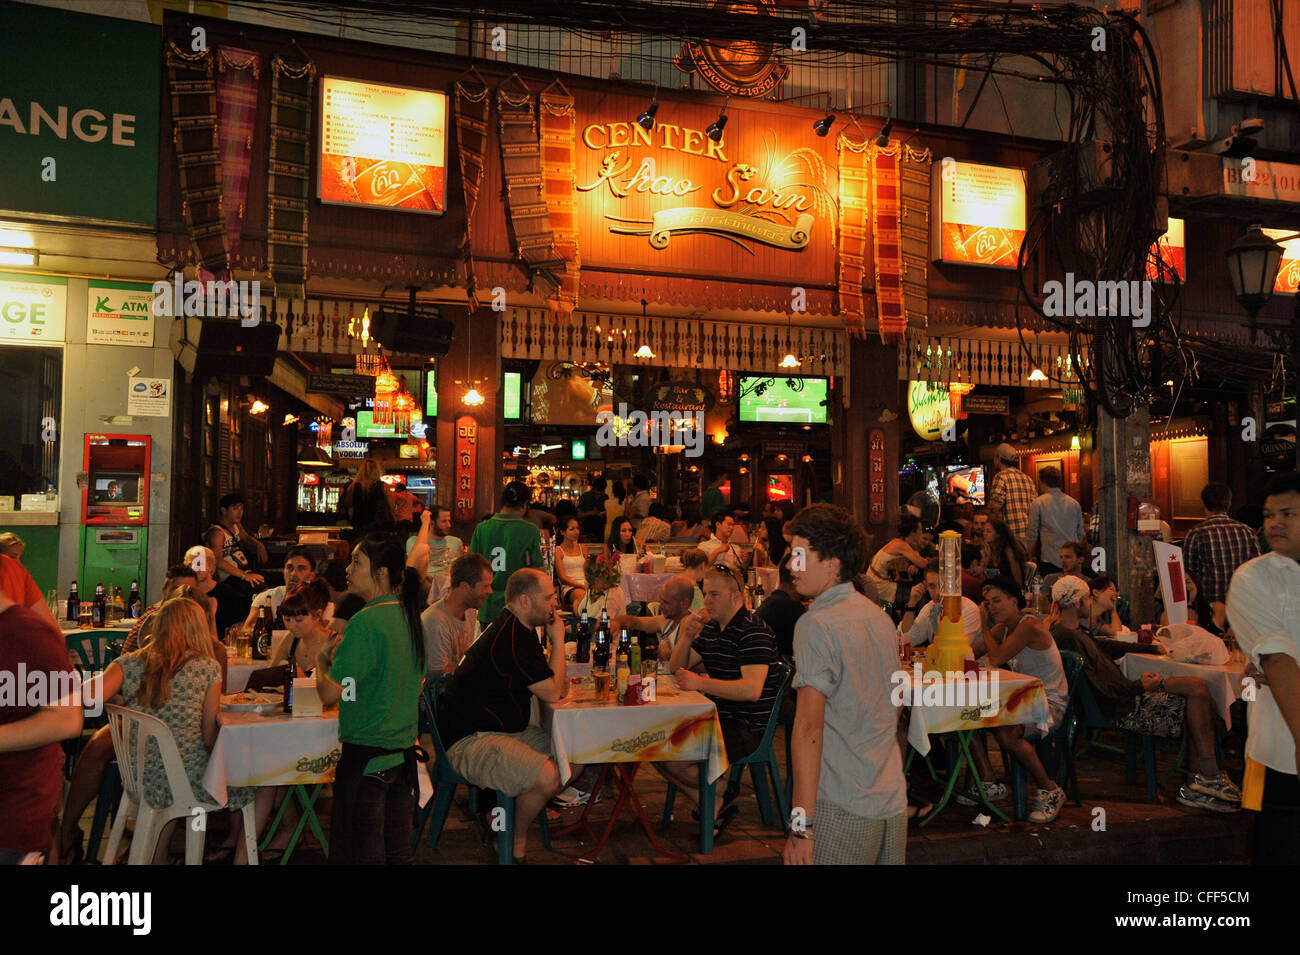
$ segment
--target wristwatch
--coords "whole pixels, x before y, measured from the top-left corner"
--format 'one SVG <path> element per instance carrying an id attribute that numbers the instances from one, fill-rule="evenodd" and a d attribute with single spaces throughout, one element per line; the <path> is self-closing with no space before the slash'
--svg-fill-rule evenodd
<path id="1" fill-rule="evenodd" d="M 911 605 L 909 604 L 906 608 L 906 612 L 917 614 L 922 607 L 919 605 Z"/>

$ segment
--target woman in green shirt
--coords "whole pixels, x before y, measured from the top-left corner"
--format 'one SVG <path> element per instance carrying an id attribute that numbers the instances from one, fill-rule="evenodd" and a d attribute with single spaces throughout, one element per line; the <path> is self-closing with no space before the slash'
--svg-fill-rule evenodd
<path id="1" fill-rule="evenodd" d="M 339 703 L 339 736 L 343 749 L 335 774 L 329 864 L 405 864 L 411 858 L 408 843 L 417 788 L 416 759 L 419 696 L 426 668 L 419 602 L 420 575 L 407 565 L 403 543 L 398 537 L 368 537 L 354 549 L 347 573 L 349 591 L 367 602 L 353 618 L 333 654 L 323 650 L 318 661 L 318 689 L 324 704 Z"/>

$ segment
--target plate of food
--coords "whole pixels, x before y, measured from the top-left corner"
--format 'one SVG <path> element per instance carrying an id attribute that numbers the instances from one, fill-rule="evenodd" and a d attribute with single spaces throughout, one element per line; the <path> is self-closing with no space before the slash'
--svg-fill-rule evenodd
<path id="1" fill-rule="evenodd" d="M 283 704 L 283 696 L 263 691 L 244 691 L 239 693 L 223 695 L 221 699 L 221 709 L 233 712 L 243 712 L 262 713 L 281 708 Z"/>

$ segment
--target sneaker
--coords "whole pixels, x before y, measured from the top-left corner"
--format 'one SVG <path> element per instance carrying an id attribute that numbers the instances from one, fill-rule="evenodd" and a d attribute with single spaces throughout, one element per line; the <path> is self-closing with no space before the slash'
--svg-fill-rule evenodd
<path id="1" fill-rule="evenodd" d="M 1230 780 L 1224 771 L 1215 776 L 1207 777 L 1198 773 L 1194 774 L 1190 783 L 1188 789 L 1203 796 L 1211 797 L 1236 806 L 1241 804 L 1241 792 Z"/>
<path id="2" fill-rule="evenodd" d="M 1035 824 L 1043 824 L 1050 823 L 1056 819 L 1060 812 L 1065 800 L 1065 791 L 1059 787 L 1050 791 L 1038 790 L 1033 801 L 1032 808 L 1028 815 L 1028 821 Z"/>
<path id="3" fill-rule="evenodd" d="M 571 809 L 586 805 L 591 798 L 591 793 L 582 791 L 570 786 L 553 797 L 549 804 L 552 808 L 561 809 Z M 600 802 L 600 795 L 596 794 L 596 802 Z"/>
<path id="4" fill-rule="evenodd" d="M 1010 793 L 1004 784 L 997 782 L 984 782 L 983 787 L 985 798 L 990 803 L 1005 800 Z M 965 791 L 959 792 L 954 796 L 960 805 L 973 806 L 980 804 L 979 796 L 972 784 Z"/>
<path id="5" fill-rule="evenodd" d="M 1232 813 L 1241 811 L 1239 805 L 1234 805 L 1228 802 L 1202 793 L 1185 786 L 1180 788 L 1177 800 L 1180 804 L 1193 808 L 1202 809 L 1222 813 Z"/>

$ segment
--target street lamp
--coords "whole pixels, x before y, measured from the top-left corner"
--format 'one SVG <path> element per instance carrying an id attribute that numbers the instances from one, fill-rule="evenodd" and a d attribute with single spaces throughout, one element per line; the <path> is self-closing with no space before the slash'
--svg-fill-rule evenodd
<path id="1" fill-rule="evenodd" d="M 1250 317 L 1251 343 L 1254 344 L 1257 331 L 1256 316 L 1272 296 L 1283 251 L 1279 244 L 1264 234 L 1258 224 L 1252 224 L 1247 231 L 1226 253 L 1228 267 L 1237 299 Z M 1300 387 L 1300 293 L 1296 293 L 1290 332 L 1290 351 L 1292 367 L 1297 373 L 1297 387 Z M 1280 242 L 1300 238 L 1300 232 L 1281 237 Z M 1300 442 L 1297 442 L 1297 470 L 1300 470 Z"/>
<path id="2" fill-rule="evenodd" d="M 1272 295 L 1283 250 L 1279 244 L 1264 234 L 1259 224 L 1252 224 L 1247 231 L 1226 253 L 1228 268 L 1236 297 L 1250 317 L 1250 322 L 1253 330 L 1256 317 Z"/>

